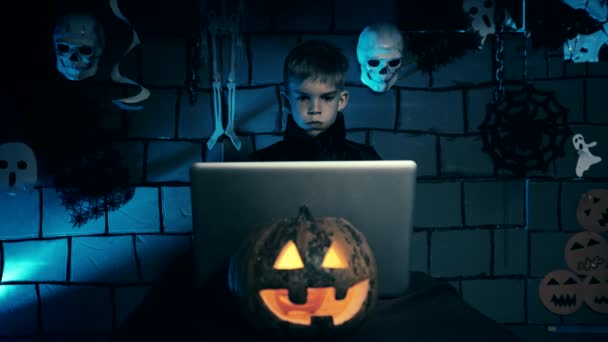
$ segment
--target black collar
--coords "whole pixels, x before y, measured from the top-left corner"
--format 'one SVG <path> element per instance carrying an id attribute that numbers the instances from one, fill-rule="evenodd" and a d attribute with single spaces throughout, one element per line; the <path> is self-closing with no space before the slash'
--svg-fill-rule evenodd
<path id="1" fill-rule="evenodd" d="M 324 147 L 329 147 L 340 144 L 343 142 L 346 137 L 345 124 L 343 114 L 339 112 L 334 123 L 326 130 L 315 137 L 310 136 L 301 128 L 296 123 L 291 114 L 288 115 L 286 127 L 284 134 L 284 138 L 287 142 L 300 143 L 317 143 Z"/>

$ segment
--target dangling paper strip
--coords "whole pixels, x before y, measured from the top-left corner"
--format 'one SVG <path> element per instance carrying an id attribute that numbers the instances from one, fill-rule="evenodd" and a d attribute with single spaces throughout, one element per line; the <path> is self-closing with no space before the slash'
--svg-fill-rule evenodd
<path id="1" fill-rule="evenodd" d="M 145 100 L 151 95 L 148 89 L 140 85 L 134 81 L 121 75 L 119 69 L 119 61 L 112 67 L 111 76 L 112 80 L 119 83 L 135 85 L 140 88 L 139 94 L 131 97 L 114 100 L 112 102 L 122 109 L 127 110 L 139 110 L 143 109 L 143 106 L 133 106 L 131 105 Z M 117 2 L 117 0 L 110 0 L 110 6 L 114 15 L 126 23 L 131 26 L 129 22 L 119 9 Z M 140 43 L 139 37 L 133 28 L 133 39 L 129 48 L 125 51 L 121 57 L 121 60 L 125 56 Z"/>

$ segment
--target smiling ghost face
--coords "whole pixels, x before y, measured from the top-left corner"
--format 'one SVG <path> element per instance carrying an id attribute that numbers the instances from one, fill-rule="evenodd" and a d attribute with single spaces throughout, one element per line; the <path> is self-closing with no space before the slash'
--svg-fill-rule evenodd
<path id="1" fill-rule="evenodd" d="M 376 296 L 376 264 L 370 248 L 362 234 L 344 219 L 327 217 L 315 219 L 304 209 L 297 218 L 282 220 L 261 230 L 231 262 L 230 278 L 231 290 L 242 300 L 246 313 L 256 326 L 266 328 L 281 334 L 312 336 L 317 335 L 330 335 L 350 330 L 359 325 L 373 306 Z"/>
<path id="2" fill-rule="evenodd" d="M 589 276 L 584 280 L 585 302 L 591 309 L 599 313 L 608 314 L 608 272 L 603 272 Z"/>
<path id="3" fill-rule="evenodd" d="M 554 313 L 562 315 L 572 314 L 578 310 L 584 301 L 583 296 L 583 286 L 578 276 L 567 270 L 555 270 L 546 275 L 541 281 L 539 287 L 539 296 L 541 301 L 548 310 Z"/>
<path id="4" fill-rule="evenodd" d="M 565 249 L 565 259 L 570 269 L 577 274 L 584 275 L 588 275 L 608 270 L 608 245 L 605 239 L 598 234 L 590 232 L 580 232 L 572 236 L 567 243 Z"/>
<path id="5" fill-rule="evenodd" d="M 578 223 L 587 230 L 598 233 L 604 232 L 608 231 L 608 189 L 592 189 L 581 196 L 578 203 L 576 212 Z"/>

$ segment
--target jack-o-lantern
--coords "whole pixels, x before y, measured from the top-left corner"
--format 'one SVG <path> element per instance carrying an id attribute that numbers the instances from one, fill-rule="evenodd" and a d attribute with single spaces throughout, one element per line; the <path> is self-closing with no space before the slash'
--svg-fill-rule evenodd
<path id="1" fill-rule="evenodd" d="M 608 231 L 608 189 L 593 189 L 583 194 L 579 200 L 576 213 L 577 215 L 578 223 L 587 230 L 599 233 Z"/>
<path id="2" fill-rule="evenodd" d="M 540 283 L 539 288 L 539 296 L 544 306 L 550 311 L 556 314 L 565 315 L 574 313 L 581 307 L 584 301 L 583 285 L 578 276 L 572 272 L 567 270 L 556 270 L 547 274 Z"/>
<path id="3" fill-rule="evenodd" d="M 351 332 L 363 322 L 374 305 L 377 295 L 377 272 L 375 258 L 363 234 L 343 218 L 327 217 L 313 218 L 307 207 L 302 206 L 297 217 L 279 220 L 258 230 L 243 242 L 238 252 L 232 257 L 229 270 L 229 286 L 251 324 L 261 333 L 288 336 L 325 336 Z"/>
<path id="4" fill-rule="evenodd" d="M 584 231 L 573 235 L 568 241 L 564 250 L 566 263 L 570 269 L 577 274 L 582 275 L 588 275 L 608 270 L 608 244 L 604 238 L 598 234 L 592 232 Z"/>
<path id="5" fill-rule="evenodd" d="M 593 310 L 600 313 L 608 314 L 608 272 L 603 272 L 587 276 L 583 283 L 585 295 L 585 303 Z"/>

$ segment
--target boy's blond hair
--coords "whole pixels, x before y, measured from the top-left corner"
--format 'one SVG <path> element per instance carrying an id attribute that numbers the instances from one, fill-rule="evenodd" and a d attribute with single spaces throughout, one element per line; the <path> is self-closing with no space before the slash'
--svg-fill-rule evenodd
<path id="1" fill-rule="evenodd" d="M 340 49 L 334 45 L 326 41 L 318 40 L 310 40 L 302 43 L 291 50 L 285 60 L 283 71 L 283 79 L 285 88 L 289 92 L 289 84 L 290 80 L 297 80 L 302 81 L 309 78 L 324 83 L 334 84 L 337 89 L 343 89 L 345 82 L 345 77 L 349 67 L 348 60 Z"/>

